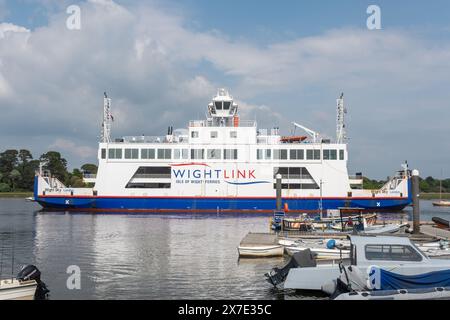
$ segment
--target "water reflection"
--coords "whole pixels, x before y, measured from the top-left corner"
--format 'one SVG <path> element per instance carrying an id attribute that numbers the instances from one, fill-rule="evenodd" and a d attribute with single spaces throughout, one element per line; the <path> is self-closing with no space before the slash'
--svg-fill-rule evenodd
<path id="1" fill-rule="evenodd" d="M 2 277 L 11 275 L 12 244 L 14 243 L 14 274 L 21 264 L 36 264 L 41 271 L 44 280 L 51 290 L 50 299 L 305 299 L 322 299 L 323 297 L 288 290 L 284 291 L 275 289 L 265 281 L 264 274 L 274 266 L 283 264 L 284 259 L 238 259 L 237 247 L 241 239 L 249 232 L 268 232 L 270 215 L 202 215 L 172 214 L 168 215 L 71 213 L 65 212 L 41 212 L 36 204 L 17 199 L 0 199 L 0 245 L 4 247 Z M 429 220 L 434 216 L 448 217 L 449 208 L 433 207 L 429 201 L 421 202 L 422 220 Z M 69 290 L 66 285 L 69 274 L 65 272 L 70 265 L 78 265 L 81 270 L 81 290 Z M 410 219 L 412 210 L 408 207 L 403 213 L 381 214 L 379 219 Z"/>

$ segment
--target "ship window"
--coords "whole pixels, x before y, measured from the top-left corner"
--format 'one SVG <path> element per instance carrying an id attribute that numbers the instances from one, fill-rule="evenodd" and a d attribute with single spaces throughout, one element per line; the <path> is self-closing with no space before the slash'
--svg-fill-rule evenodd
<path id="1" fill-rule="evenodd" d="M 308 184 L 302 183 L 304 184 L 296 183 L 291 183 L 287 184 L 285 183 L 281 185 L 282 189 L 297 189 L 312 190 L 316 190 L 320 188 L 316 185 L 318 184 Z M 276 183 L 274 183 L 273 186 L 274 189 L 276 189 Z"/>
<path id="2" fill-rule="evenodd" d="M 344 150 L 339 150 L 339 158 L 340 160 L 344 160 Z"/>
<path id="3" fill-rule="evenodd" d="M 304 150 L 300 149 L 299 150 L 293 149 L 291 150 L 290 151 L 290 159 L 293 160 L 300 160 L 304 159 Z"/>
<path id="4" fill-rule="evenodd" d="M 181 150 L 179 149 L 174 149 L 174 157 L 172 158 L 177 159 L 181 159 Z"/>
<path id="5" fill-rule="evenodd" d="M 286 149 L 282 149 L 280 150 L 274 149 L 274 153 L 273 158 L 276 160 L 287 160 L 287 151 Z"/>
<path id="6" fill-rule="evenodd" d="M 237 131 L 231 131 L 230 134 L 230 138 L 237 138 Z"/>
<path id="7" fill-rule="evenodd" d="M 267 160 L 270 160 L 271 158 L 271 149 L 266 149 L 266 155 L 265 155 Z"/>
<path id="8" fill-rule="evenodd" d="M 375 260 L 398 261 L 422 261 L 422 256 L 412 247 L 408 245 L 378 245 L 365 245 L 365 255 L 367 260 Z"/>
<path id="9" fill-rule="evenodd" d="M 275 180 L 277 174 L 281 174 L 282 175 L 282 179 L 299 179 L 310 180 L 314 181 L 312 177 L 307 169 L 303 167 L 275 167 L 274 170 L 274 174 L 273 176 Z"/>
<path id="10" fill-rule="evenodd" d="M 188 159 L 188 149 L 182 149 L 182 159 Z"/>
<path id="11" fill-rule="evenodd" d="M 309 149 L 311 150 L 307 150 L 307 160 L 320 160 L 320 150 L 315 150 Z"/>
<path id="12" fill-rule="evenodd" d="M 204 149 L 191 149 L 191 159 L 204 159 Z"/>
<path id="13" fill-rule="evenodd" d="M 216 101 L 215 104 L 216 109 L 218 110 L 222 110 L 222 101 Z"/>
<path id="14" fill-rule="evenodd" d="M 191 133 L 191 137 L 194 138 L 198 138 L 199 136 L 199 132 L 197 131 L 192 131 Z"/>
<path id="15" fill-rule="evenodd" d="M 141 159 L 155 159 L 155 149 L 142 149 L 141 152 Z"/>
<path id="16" fill-rule="evenodd" d="M 210 159 L 221 159 L 221 150 L 219 149 L 208 149 L 207 152 L 207 158 Z"/>
<path id="17" fill-rule="evenodd" d="M 263 160 L 264 150 L 262 149 L 257 149 L 257 160 Z"/>
<path id="18" fill-rule="evenodd" d="M 157 158 L 160 159 L 171 159 L 171 157 L 172 149 L 158 149 L 157 152 Z"/>
<path id="19" fill-rule="evenodd" d="M 326 149 L 324 149 L 323 152 L 323 159 L 326 160 L 337 160 L 337 151 L 333 149 L 332 150 Z"/>
<path id="20" fill-rule="evenodd" d="M 223 109 L 225 110 L 229 110 L 230 108 L 231 102 L 223 102 Z"/>
<path id="21" fill-rule="evenodd" d="M 133 175 L 132 179 L 136 178 L 159 179 L 163 178 L 166 179 L 170 179 L 171 177 L 171 167 L 139 167 L 135 174 Z"/>
<path id="22" fill-rule="evenodd" d="M 213 138 L 217 138 L 218 136 L 218 132 L 216 131 L 212 131 L 210 135 L 212 139 Z"/>
<path id="23" fill-rule="evenodd" d="M 111 159 L 122 159 L 122 149 L 117 149 L 113 148 L 108 150 L 108 158 Z"/>
<path id="24" fill-rule="evenodd" d="M 139 149 L 125 149 L 125 159 L 138 159 L 139 157 Z"/>
<path id="25" fill-rule="evenodd" d="M 236 160 L 238 157 L 238 150 L 236 149 L 224 149 L 224 159 L 229 160 Z"/>
<path id="26" fill-rule="evenodd" d="M 106 149 L 102 148 L 101 151 L 101 159 L 106 159 Z"/>
<path id="27" fill-rule="evenodd" d="M 136 189 L 170 189 L 171 187 L 171 183 L 128 183 L 126 186 L 126 188 L 131 189 L 129 188 Z"/>

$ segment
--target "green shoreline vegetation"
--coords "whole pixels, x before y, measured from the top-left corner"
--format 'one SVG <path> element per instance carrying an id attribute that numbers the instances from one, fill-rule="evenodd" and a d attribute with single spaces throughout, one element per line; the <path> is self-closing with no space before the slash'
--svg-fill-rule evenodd
<path id="1" fill-rule="evenodd" d="M 68 187 L 87 187 L 88 185 L 83 182 L 83 174 L 97 174 L 97 165 L 89 163 L 82 165 L 80 169 L 76 168 L 69 172 L 67 168 L 67 160 L 61 156 L 59 152 L 53 151 L 49 151 L 43 154 L 37 159 L 33 159 L 31 152 L 25 149 L 16 150 L 10 149 L 0 153 L 0 197 L 31 197 L 33 189 L 35 172 L 39 169 L 39 164 L 43 162 L 43 169 L 48 170 L 57 178 Z M 450 179 L 445 179 L 441 181 L 432 177 L 428 177 L 424 179 L 420 178 L 420 186 L 421 198 L 426 200 L 431 199 L 439 199 L 442 192 L 442 199 L 450 199 Z M 387 180 L 372 180 L 363 176 L 363 189 L 368 189 L 375 190 L 380 188 L 385 184 Z"/>
<path id="2" fill-rule="evenodd" d="M 87 187 L 83 180 L 83 174 L 97 174 L 97 166 L 89 163 L 82 165 L 80 169 L 76 168 L 69 172 L 67 168 L 67 160 L 63 158 L 59 152 L 51 151 L 42 154 L 38 159 L 34 159 L 30 151 L 25 149 L 16 150 L 10 149 L 0 153 L 0 197 L 28 197 L 32 196 L 35 172 L 39 169 L 40 164 L 43 164 L 42 169 L 50 171 L 53 176 L 57 178 L 68 187 Z"/>

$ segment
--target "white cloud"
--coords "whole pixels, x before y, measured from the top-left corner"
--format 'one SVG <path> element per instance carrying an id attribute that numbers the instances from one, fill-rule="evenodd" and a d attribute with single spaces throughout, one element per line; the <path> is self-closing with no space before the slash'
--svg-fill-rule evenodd
<path id="1" fill-rule="evenodd" d="M 49 147 L 50 149 L 60 151 L 64 154 L 68 153 L 76 156 L 84 160 L 86 159 L 93 158 L 95 159 L 97 153 L 96 149 L 89 146 L 78 145 L 72 141 L 61 138 L 57 138 Z"/>
<path id="2" fill-rule="evenodd" d="M 103 90 L 113 97 L 114 135 L 164 134 L 167 126 L 184 127 L 189 119 L 204 116 L 207 104 L 218 87 L 226 86 L 239 102 L 243 118 L 255 118 L 265 126 L 276 125 L 288 130 L 290 119 L 312 125 L 313 130 L 334 132 L 334 100 L 343 89 L 348 94 L 352 121 L 348 127 L 357 134 L 361 144 L 368 135 L 384 134 L 392 140 L 404 138 L 398 128 L 407 128 L 409 123 L 433 122 L 433 113 L 412 113 L 410 109 L 432 104 L 437 112 L 443 112 L 442 105 L 450 101 L 450 95 L 443 90 L 450 81 L 450 42 L 433 42 L 399 30 L 374 32 L 352 29 L 331 30 L 322 34 L 258 46 L 249 41 L 237 40 L 215 31 L 193 31 L 186 27 L 186 18 L 163 10 L 149 4 L 126 8 L 106 0 L 92 0 L 81 5 L 82 30 L 70 31 L 65 28 L 66 11 L 51 15 L 49 25 L 30 31 L 25 28 L 11 24 L 0 24 L 0 98 L 2 139 L 10 139 L 20 134 L 41 137 L 43 147 L 69 145 L 75 136 L 80 145 L 95 148 L 100 129 Z M 406 114 L 411 118 L 408 123 L 400 124 Z M 382 132 L 367 132 L 367 127 L 375 131 L 383 126 Z M 429 136 L 438 139 L 436 129 Z M 78 149 L 77 157 L 88 150 Z M 19 123 L 23 128 L 19 134 L 16 129 Z M 398 125 L 383 127 L 387 122 Z M 398 140 L 391 144 L 398 148 Z"/>

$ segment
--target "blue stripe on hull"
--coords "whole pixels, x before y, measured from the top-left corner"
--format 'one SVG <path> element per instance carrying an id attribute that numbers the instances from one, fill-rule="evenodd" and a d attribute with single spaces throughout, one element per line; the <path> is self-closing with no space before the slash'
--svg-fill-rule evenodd
<path id="1" fill-rule="evenodd" d="M 215 210 L 236 211 L 268 211 L 276 209 L 276 199 L 270 199 L 222 198 L 109 198 L 78 198 L 43 197 L 35 199 L 45 208 L 63 209 L 92 210 L 101 210 L 105 211 L 112 210 L 141 210 L 156 211 L 160 210 L 193 211 Z M 322 203 L 323 209 L 336 209 L 340 207 L 353 207 L 363 208 L 369 210 L 378 210 L 382 211 L 391 210 L 401 210 L 411 202 L 409 198 L 402 199 L 324 199 Z M 290 211 L 318 211 L 320 201 L 316 199 L 283 199 L 283 206 L 286 202 Z"/>

